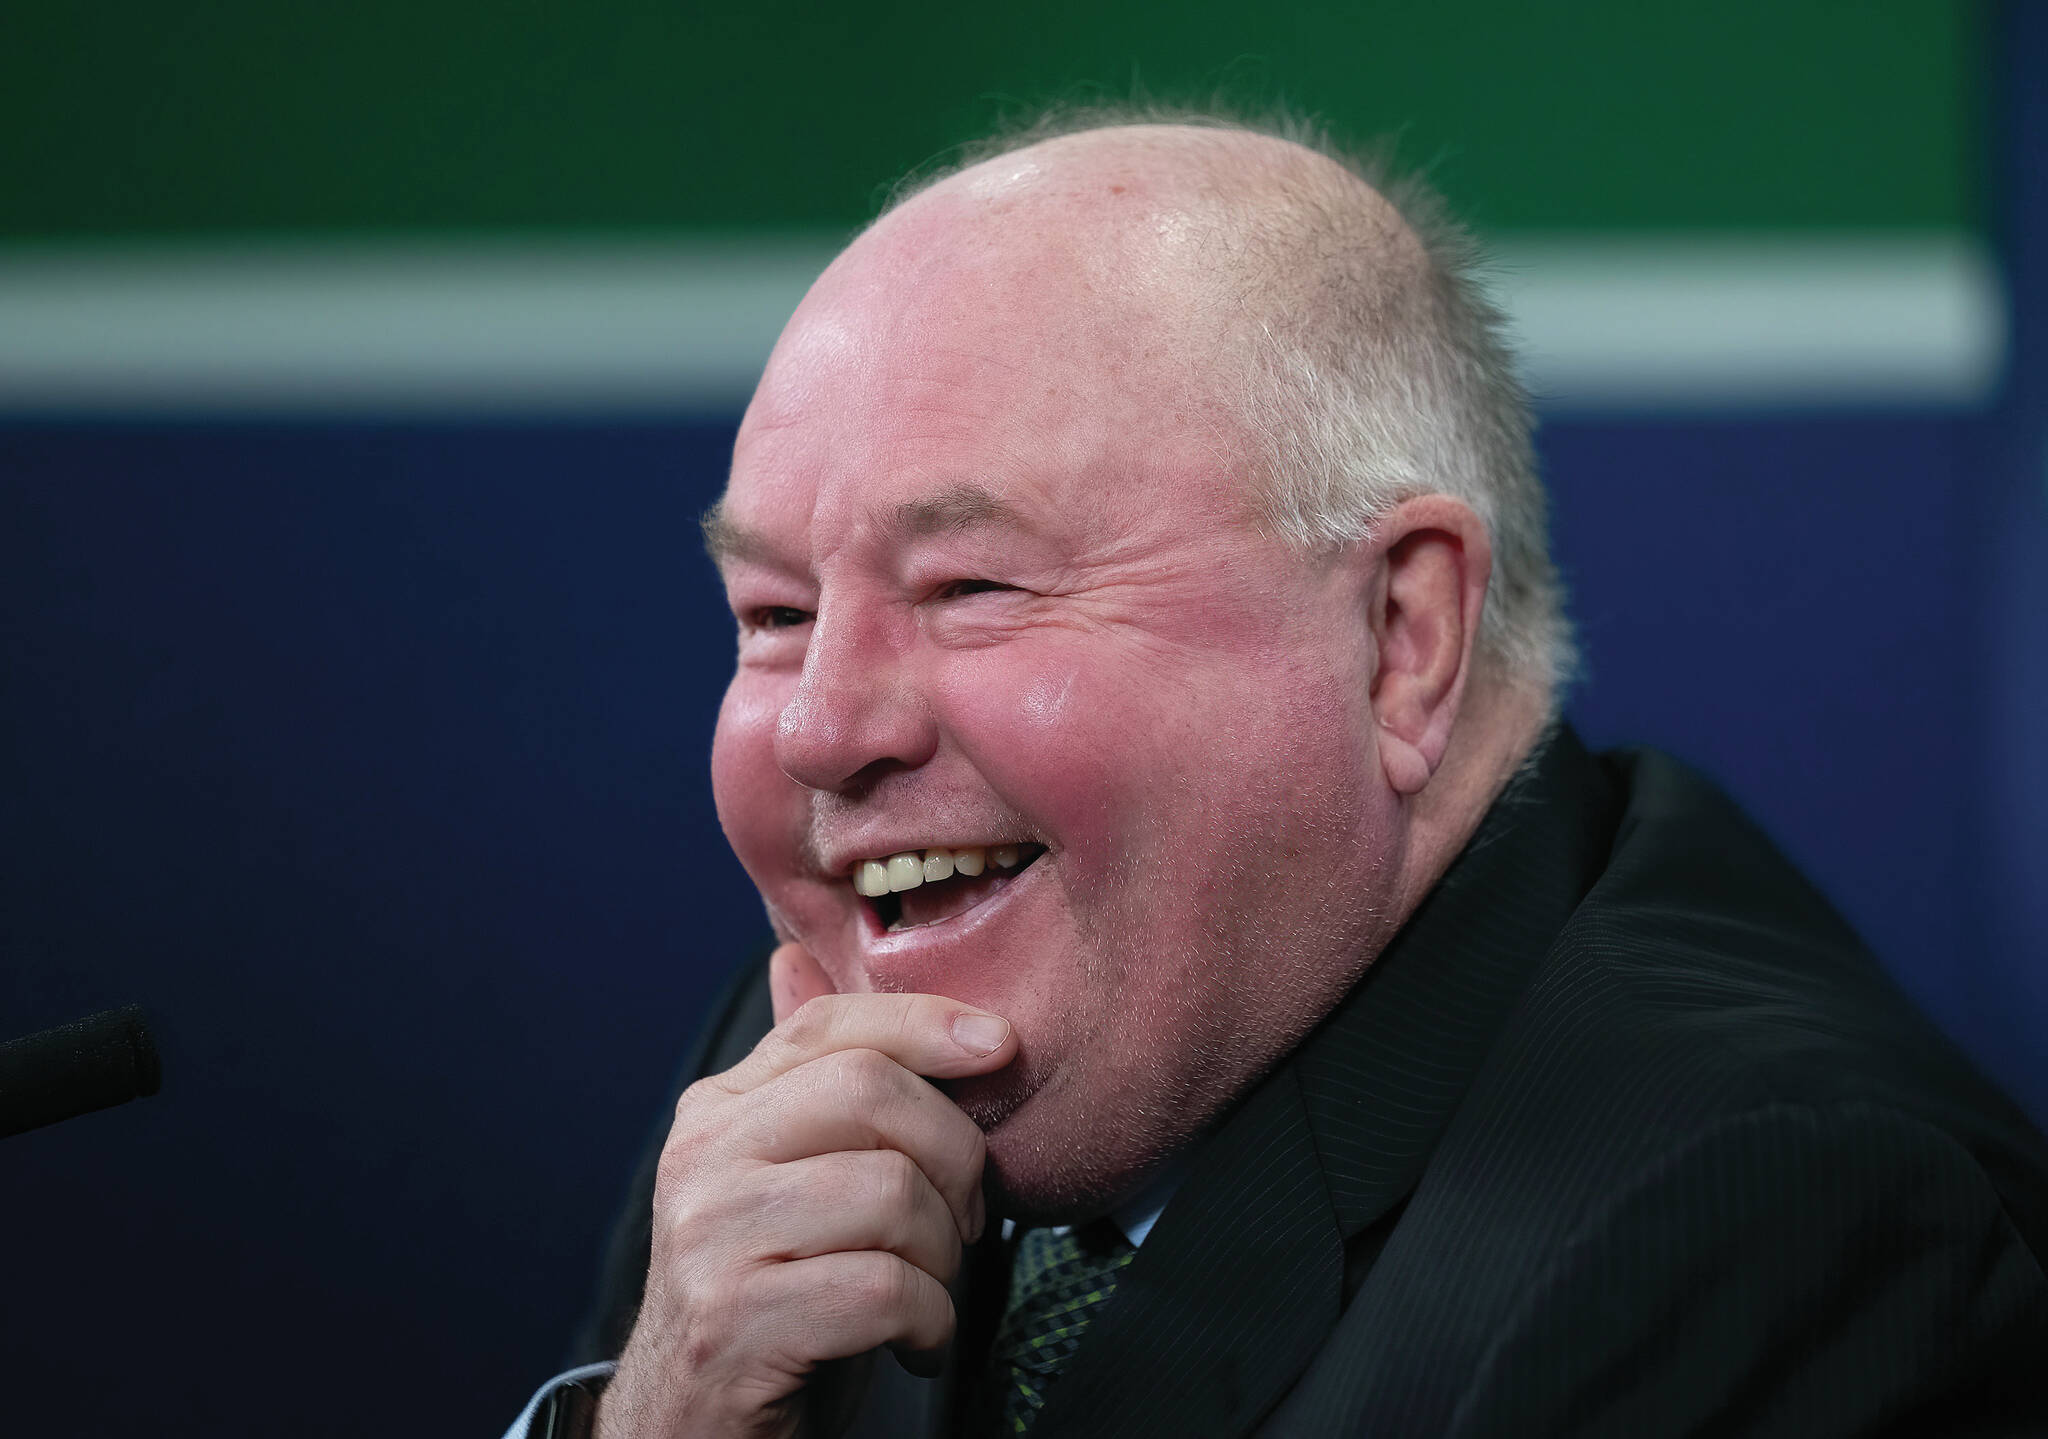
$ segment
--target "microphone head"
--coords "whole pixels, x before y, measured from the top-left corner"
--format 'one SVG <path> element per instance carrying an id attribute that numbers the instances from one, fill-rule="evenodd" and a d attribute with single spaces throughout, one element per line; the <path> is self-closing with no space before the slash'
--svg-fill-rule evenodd
<path id="1" fill-rule="evenodd" d="M 160 1092 L 161 1062 L 142 1007 L 131 1005 L 97 1014 L 0 1046 L 0 1138 Z"/>

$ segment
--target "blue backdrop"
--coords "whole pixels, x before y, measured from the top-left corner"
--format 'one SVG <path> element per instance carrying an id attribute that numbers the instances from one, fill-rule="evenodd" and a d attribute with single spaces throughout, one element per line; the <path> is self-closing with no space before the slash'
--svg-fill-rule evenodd
<path id="1" fill-rule="evenodd" d="M 164 1031 L 164 1095 L 0 1145 L 9 1228 L 2 1344 L 65 1399 L 67 1432 L 114 1432 L 170 1415 L 232 1433 L 362 1434 L 399 1393 L 421 1432 L 494 1433 L 557 1358 L 633 1155 L 660 1120 L 661 1091 L 712 987 L 764 928 L 711 815 L 704 760 L 731 639 L 693 521 L 723 481 L 729 425 L 599 427 L 12 427 L 0 439 L 0 613 L 5 615 L 7 794 L 0 820 L 0 1024 L 17 1034 L 128 999 L 148 1003 Z M 1558 423 L 1545 431 L 1559 541 L 1593 667 L 1573 710 L 1593 741 L 1656 740 L 1720 775 L 1839 902 L 1931 1011 L 2045 1113 L 2048 1073 L 2029 1065 L 2013 1019 L 2048 1020 L 2011 970 L 1985 959 L 1976 887 L 1987 844 L 1965 725 L 1985 669 L 1972 645 L 1983 487 L 1965 483 L 1984 424 L 1947 416 Z"/>

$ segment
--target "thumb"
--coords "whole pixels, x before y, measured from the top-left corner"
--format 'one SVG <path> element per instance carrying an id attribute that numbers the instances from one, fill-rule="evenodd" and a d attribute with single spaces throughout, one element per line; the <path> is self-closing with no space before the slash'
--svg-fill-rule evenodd
<path id="1" fill-rule="evenodd" d="M 816 961 L 801 945 L 793 942 L 780 945 L 769 957 L 769 977 L 774 1020 L 779 1025 L 808 999 L 837 992 L 835 986 Z"/>

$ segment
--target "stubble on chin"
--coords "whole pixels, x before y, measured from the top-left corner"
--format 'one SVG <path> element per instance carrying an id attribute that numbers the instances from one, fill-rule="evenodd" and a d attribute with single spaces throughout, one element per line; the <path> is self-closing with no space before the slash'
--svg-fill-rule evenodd
<path id="1" fill-rule="evenodd" d="M 1188 1077 L 1155 1060 L 1130 1073 L 1104 1061 L 1111 1056 L 1132 1054 L 1140 1034 L 1122 1032 L 1129 1024 L 1107 1033 L 1092 1034 L 1055 1067 L 1026 1053 L 1012 1070 L 946 1084 L 946 1091 L 989 1137 L 985 1185 L 990 1213 L 1031 1224 L 1083 1222 L 1106 1213 L 1138 1191 L 1161 1164 L 1193 1138 L 1189 1123 L 1201 1124 L 1203 1105 L 1187 1088 Z"/>

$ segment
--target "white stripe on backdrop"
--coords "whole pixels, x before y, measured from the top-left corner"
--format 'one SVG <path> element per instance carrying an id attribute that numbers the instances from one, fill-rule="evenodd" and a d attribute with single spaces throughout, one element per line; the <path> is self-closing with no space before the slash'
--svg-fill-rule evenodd
<path id="1" fill-rule="evenodd" d="M 0 413 L 58 417 L 733 414 L 745 400 L 783 321 L 836 246 L 830 237 L 767 234 L 721 241 L 288 242 L 0 250 Z M 1853 405 L 1974 405 L 1990 398 L 2004 352 L 2004 308 L 1996 266 L 1979 243 L 1963 235 L 1775 238 L 1550 237 L 1501 243 L 1494 277 L 1524 349 L 1530 384 L 1548 409 L 1699 411 Z"/>

